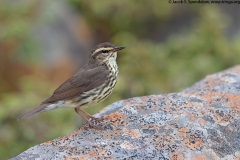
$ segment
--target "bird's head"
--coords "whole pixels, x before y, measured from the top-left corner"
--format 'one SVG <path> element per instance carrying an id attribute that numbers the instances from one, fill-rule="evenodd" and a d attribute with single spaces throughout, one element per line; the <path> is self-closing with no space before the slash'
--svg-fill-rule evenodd
<path id="1" fill-rule="evenodd" d="M 113 45 L 113 44 L 109 42 L 106 42 L 102 43 L 96 46 L 96 48 L 92 51 L 91 58 L 93 61 L 102 64 L 100 63 L 105 63 L 109 61 L 116 61 L 117 56 L 117 52 L 120 50 L 124 49 L 126 47 L 118 46 L 118 47 Z"/>

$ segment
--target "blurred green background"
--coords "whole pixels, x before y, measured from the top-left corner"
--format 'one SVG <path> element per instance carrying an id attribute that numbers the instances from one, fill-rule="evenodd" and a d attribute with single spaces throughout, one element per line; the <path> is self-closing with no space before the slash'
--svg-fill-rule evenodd
<path id="1" fill-rule="evenodd" d="M 86 111 L 94 114 L 107 105 L 119 100 L 132 97 L 154 94 L 162 94 L 180 91 L 190 86 L 207 75 L 230 67 L 239 63 L 240 53 L 240 34 L 239 30 L 240 24 L 240 5 L 178 4 L 171 4 L 167 1 L 153 0 L 146 1 L 136 0 L 123 0 L 119 1 L 105 0 L 98 1 L 94 0 L 55 0 L 51 1 L 43 0 L 1 0 L 0 5 L 0 125 L 0 159 L 10 158 L 39 143 L 47 141 L 77 130 L 85 122 L 71 109 L 61 109 L 40 114 L 19 122 L 15 119 L 22 113 L 33 108 L 50 95 L 59 85 L 86 63 L 89 54 L 92 48 L 100 42 L 109 41 L 121 46 L 126 46 L 126 49 L 120 52 L 118 59 L 120 73 L 118 82 L 114 92 L 106 101 Z"/>

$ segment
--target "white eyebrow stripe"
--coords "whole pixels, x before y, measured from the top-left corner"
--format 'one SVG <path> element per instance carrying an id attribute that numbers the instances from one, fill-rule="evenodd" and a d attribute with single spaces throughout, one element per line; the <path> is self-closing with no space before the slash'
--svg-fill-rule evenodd
<path id="1" fill-rule="evenodd" d="M 94 53 L 96 53 L 103 50 L 110 50 L 114 49 L 109 47 L 107 48 L 100 48 L 94 51 Z"/>

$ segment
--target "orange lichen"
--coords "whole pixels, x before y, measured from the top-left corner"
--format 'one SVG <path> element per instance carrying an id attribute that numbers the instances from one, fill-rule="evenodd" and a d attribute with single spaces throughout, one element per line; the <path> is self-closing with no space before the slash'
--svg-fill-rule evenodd
<path id="1" fill-rule="evenodd" d="M 237 95 L 229 94 L 225 96 L 229 99 L 229 100 L 232 105 L 231 106 L 231 110 L 240 111 L 240 95 Z"/>
<path id="2" fill-rule="evenodd" d="M 131 130 L 124 129 L 123 131 L 125 135 L 127 135 L 131 137 L 132 139 L 141 137 L 142 135 L 139 130 L 135 129 Z"/>
<path id="3" fill-rule="evenodd" d="M 178 130 L 181 136 L 181 138 L 186 138 L 187 135 L 185 134 L 190 131 L 189 130 L 189 129 L 184 127 L 182 128 L 181 128 Z"/>
<path id="4" fill-rule="evenodd" d="M 175 153 L 171 153 L 170 156 L 169 154 L 170 160 L 184 160 L 185 159 L 183 155 L 177 152 L 173 152 Z"/>
<path id="5" fill-rule="evenodd" d="M 190 114 L 188 115 L 191 120 L 195 121 L 197 118 L 195 115 L 196 114 Z"/>
<path id="6" fill-rule="evenodd" d="M 209 160 L 204 156 L 194 155 L 193 160 Z"/>
<path id="7" fill-rule="evenodd" d="M 121 120 L 123 115 L 121 113 L 117 112 L 114 113 L 110 114 L 109 114 L 106 119 L 111 120 L 109 121 L 114 121 L 114 122 L 119 120 L 120 118 Z"/>
<path id="8" fill-rule="evenodd" d="M 185 132 L 183 133 L 189 132 L 189 129 L 185 127 L 183 127 L 179 129 L 179 132 Z"/>
<path id="9" fill-rule="evenodd" d="M 129 142 L 128 141 L 124 141 L 120 146 L 121 148 L 128 149 L 136 149 L 140 147 L 135 146 Z"/>

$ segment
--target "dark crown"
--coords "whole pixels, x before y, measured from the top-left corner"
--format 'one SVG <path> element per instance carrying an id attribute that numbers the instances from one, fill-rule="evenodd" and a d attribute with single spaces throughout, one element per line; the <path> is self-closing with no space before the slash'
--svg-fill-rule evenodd
<path id="1" fill-rule="evenodd" d="M 112 43 L 108 42 L 104 42 L 102 43 L 97 45 L 92 51 L 92 53 L 96 50 L 100 48 L 114 48 L 115 47 Z"/>

